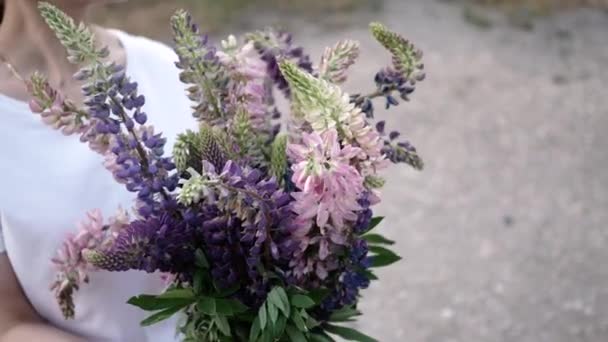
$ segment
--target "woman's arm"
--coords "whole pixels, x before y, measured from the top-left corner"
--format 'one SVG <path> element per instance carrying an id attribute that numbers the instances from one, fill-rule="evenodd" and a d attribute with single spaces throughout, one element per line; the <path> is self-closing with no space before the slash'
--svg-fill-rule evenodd
<path id="1" fill-rule="evenodd" d="M 78 337 L 67 333 L 48 325 L 44 321 L 35 311 L 26 298 L 17 280 L 6 253 L 0 253 L 0 342 L 34 341 L 57 342 L 67 342 L 84 341 L 84 339 Z"/>

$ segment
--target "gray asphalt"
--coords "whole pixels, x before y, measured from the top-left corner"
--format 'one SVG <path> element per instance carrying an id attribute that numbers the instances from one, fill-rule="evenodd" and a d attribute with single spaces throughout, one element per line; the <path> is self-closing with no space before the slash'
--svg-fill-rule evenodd
<path id="1" fill-rule="evenodd" d="M 512 28 L 496 14 L 494 28 L 484 31 L 463 21 L 460 5 L 422 1 L 387 1 L 382 11 L 374 14 L 353 14 L 342 19 L 345 26 L 291 22 L 306 47 L 324 46 L 344 36 L 362 41 L 363 53 L 360 64 L 347 88 L 355 90 L 371 84 L 369 76 L 386 57 L 366 33 L 365 25 L 370 19 L 379 20 L 408 36 L 424 50 L 428 78 L 418 88 L 411 102 L 382 117 L 412 140 L 426 161 L 426 169 L 421 173 L 400 166 L 388 172 L 388 184 L 377 212 L 387 217 L 381 228 L 393 240 L 404 261 L 378 273 L 382 279 L 365 292 L 362 308 L 366 315 L 358 327 L 383 341 L 444 342 L 608 342 L 608 110 L 608 14 L 595 10 L 580 10 L 537 19 L 532 33 Z"/>

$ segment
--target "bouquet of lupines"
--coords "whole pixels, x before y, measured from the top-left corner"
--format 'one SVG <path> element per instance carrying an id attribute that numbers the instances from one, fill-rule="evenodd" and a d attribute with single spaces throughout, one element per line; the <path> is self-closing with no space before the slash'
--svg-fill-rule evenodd
<path id="1" fill-rule="evenodd" d="M 76 135 L 94 151 L 104 156 L 106 169 L 136 197 L 132 212 L 121 209 L 106 221 L 98 210 L 89 212 L 78 233 L 67 240 L 53 260 L 59 271 L 52 288 L 67 319 L 75 316 L 73 297 L 94 270 L 159 272 L 169 284 L 163 294 L 143 294 L 133 297 L 128 303 L 153 313 L 141 324 L 150 325 L 177 314 L 182 317 L 177 330 L 185 341 L 333 341 L 332 335 L 352 340 L 373 341 L 370 337 L 340 324 L 356 319 L 360 291 L 376 278 L 372 269 L 392 264 L 400 259 L 389 247 L 393 242 L 372 231 L 383 219 L 373 216 L 372 207 L 380 201 L 378 190 L 385 184 L 378 172 L 391 163 L 404 163 L 421 170 L 423 164 L 415 149 L 394 131 L 386 134 L 385 121 L 374 122 L 373 102 L 381 98 L 387 108 L 408 100 L 416 82 L 424 78 L 421 54 L 410 42 L 378 23 L 371 24 L 371 33 L 392 54 L 392 65 L 383 68 L 374 76 L 375 87 L 368 93 L 348 95 L 339 86 L 359 55 L 359 44 L 346 39 L 327 49 L 316 66 L 286 32 L 269 30 L 247 34 L 241 40 L 231 36 L 217 48 L 201 35 L 185 11 L 177 11 L 171 21 L 181 80 L 187 85 L 187 95 L 191 101 L 198 130 L 187 130 L 178 136 L 171 155 L 165 152 L 166 139 L 149 125 L 144 109 L 145 99 L 121 66 L 103 61 L 109 51 L 97 48 L 91 32 L 49 4 L 41 3 L 40 12 L 68 50 L 69 60 L 83 67 L 74 77 L 86 84 L 82 89 L 86 99 L 81 109 L 50 87 L 43 75 L 35 74 L 27 83 L 32 96 L 31 109 L 49 125 L 67 135 Z M 272 98 L 276 88 L 290 101 L 290 112 L 285 129 L 280 128 L 281 115 Z"/>

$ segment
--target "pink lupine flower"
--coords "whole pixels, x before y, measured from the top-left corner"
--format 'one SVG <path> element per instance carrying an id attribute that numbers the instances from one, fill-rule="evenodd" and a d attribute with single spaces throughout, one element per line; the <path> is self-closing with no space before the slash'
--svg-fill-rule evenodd
<path id="1" fill-rule="evenodd" d="M 311 219 L 316 218 L 316 223 L 323 232 L 331 220 L 331 226 L 340 230 L 345 228 L 345 221 L 357 220 L 355 211 L 360 209 L 357 199 L 365 189 L 363 185 L 363 176 L 349 163 L 362 151 L 358 148 L 350 145 L 340 146 L 337 130 L 331 129 L 321 134 L 314 132 L 309 134 L 303 133 L 302 144 L 289 144 L 288 149 L 288 155 L 293 161 L 293 173 L 292 180 L 300 192 L 292 193 L 295 199 L 294 210 L 301 219 Z"/>
<path id="2" fill-rule="evenodd" d="M 234 37 L 232 37 L 222 44 L 227 48 L 226 52 L 221 51 L 217 52 L 217 56 L 220 62 L 228 70 L 231 79 L 228 87 L 230 90 L 228 94 L 228 110 L 234 113 L 240 108 L 245 109 L 249 115 L 249 119 L 253 128 L 258 129 L 268 129 L 269 110 L 267 98 L 269 94 L 263 83 L 267 77 L 266 69 L 266 65 L 259 57 L 252 42 L 247 43 L 240 48 L 236 49 L 236 41 L 233 41 Z"/>
<path id="3" fill-rule="evenodd" d="M 120 207 L 117 214 L 109 219 L 105 226 L 102 214 L 100 210 L 94 210 L 87 213 L 87 218 L 78 224 L 78 234 L 68 236 L 52 261 L 57 270 L 57 275 L 55 281 L 51 287 L 59 301 L 62 311 L 66 317 L 72 317 L 74 314 L 74 304 L 72 300 L 73 292 L 78 290 L 82 284 L 88 283 L 89 279 L 88 273 L 95 268 L 88 264 L 83 257 L 83 253 L 89 250 L 102 250 L 110 246 L 113 240 L 121 230 L 127 227 L 129 223 L 129 216 L 127 212 Z"/>

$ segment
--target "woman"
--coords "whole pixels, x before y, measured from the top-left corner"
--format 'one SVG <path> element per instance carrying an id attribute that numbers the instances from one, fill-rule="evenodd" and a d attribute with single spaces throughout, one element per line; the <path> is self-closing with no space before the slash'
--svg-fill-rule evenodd
<path id="1" fill-rule="evenodd" d="M 158 293 L 163 283 L 157 276 L 138 273 L 114 274 L 99 272 L 92 275 L 91 284 L 84 286 L 76 296 L 77 313 L 75 320 L 65 321 L 48 286 L 54 280 L 50 260 L 67 234 L 75 229 L 75 224 L 89 209 L 100 208 L 106 216 L 114 213 L 118 205 L 129 207 L 133 196 L 115 182 L 102 165 L 102 159 L 74 137 L 66 137 L 44 125 L 37 116 L 31 114 L 26 103 L 28 98 L 22 83 L 14 77 L 4 65 L 0 65 L 0 341 L 122 341 L 129 342 L 174 340 L 176 322 L 170 322 L 148 329 L 140 328 L 138 323 L 145 314 L 125 303 L 130 296 L 141 293 Z M 122 32 L 93 27 L 99 43 L 110 47 L 112 60 L 126 65 L 128 74 L 139 83 L 141 92 L 147 96 L 146 111 L 152 120 L 170 140 L 189 123 L 189 106 L 173 65 L 176 58 L 168 47 L 144 38 L 131 36 Z M 37 12 L 37 0 L 0 0 L 0 58 L 10 62 L 19 73 L 26 76 L 37 70 L 48 75 L 51 85 L 76 102 L 82 101 L 78 91 L 81 85 L 70 79 L 77 68 L 67 62 L 64 50 Z M 83 19 L 90 5 L 105 0 L 50 0 L 78 21 Z"/>

